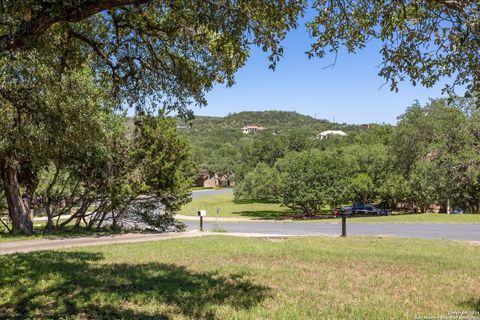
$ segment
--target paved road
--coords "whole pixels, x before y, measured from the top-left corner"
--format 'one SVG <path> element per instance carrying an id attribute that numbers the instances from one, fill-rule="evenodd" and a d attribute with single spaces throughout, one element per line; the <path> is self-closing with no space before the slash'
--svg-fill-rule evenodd
<path id="1" fill-rule="evenodd" d="M 231 193 L 233 193 L 233 189 L 229 188 L 223 188 L 218 190 L 214 189 L 196 190 L 195 189 L 192 193 L 192 197 L 193 199 L 207 196 L 224 194 Z"/>
<path id="2" fill-rule="evenodd" d="M 193 232 L 177 233 L 162 233 L 158 234 L 146 233 L 134 233 L 118 235 L 85 237 L 58 239 L 43 239 L 7 242 L 0 243 L 0 255 L 14 253 L 67 248 L 71 247 L 138 242 L 163 240 L 187 237 L 205 236 L 213 233 L 205 232 L 195 232 L 199 224 L 189 221 L 187 225 L 189 230 Z M 367 224 L 353 223 L 348 225 L 348 235 L 377 235 L 410 238 L 427 238 L 461 240 L 480 241 L 480 224 Z M 264 222 L 251 223 L 239 222 L 221 222 L 218 227 L 228 230 L 224 235 L 259 237 L 318 235 L 339 236 L 341 226 L 337 223 L 328 224 L 320 223 L 286 223 Z M 206 222 L 204 227 L 207 231 L 215 225 L 211 222 Z"/>
<path id="3" fill-rule="evenodd" d="M 425 238 L 444 239 L 461 240 L 480 241 L 480 224 L 403 224 L 385 223 L 373 224 L 349 223 L 347 227 L 347 234 L 352 235 L 378 235 L 409 238 Z M 337 235 L 341 234 L 340 220 L 338 223 L 303 223 L 297 222 L 293 223 L 281 222 L 219 222 L 217 227 L 227 230 L 228 232 L 243 233 L 259 233 L 283 235 Z M 192 195 L 193 198 L 233 192 L 233 189 L 221 189 L 219 190 L 202 190 L 194 191 Z M 187 230 L 194 230 L 199 228 L 199 223 L 195 221 L 187 221 Z M 216 223 L 208 221 L 204 223 L 205 230 L 208 230 L 214 227 Z"/>
<path id="4" fill-rule="evenodd" d="M 409 238 L 427 238 L 444 239 L 461 240 L 480 241 L 480 224 L 395 224 L 391 223 L 373 224 L 351 223 L 347 225 L 347 235 L 378 235 Z M 291 235 L 341 235 L 341 223 L 306 223 L 258 222 L 219 222 L 217 227 L 227 230 L 227 232 L 246 233 L 261 233 Z M 187 230 L 194 230 L 199 228 L 199 223 L 193 221 L 185 222 L 187 225 Z M 211 229 L 215 226 L 215 222 L 204 222 L 205 231 Z"/>

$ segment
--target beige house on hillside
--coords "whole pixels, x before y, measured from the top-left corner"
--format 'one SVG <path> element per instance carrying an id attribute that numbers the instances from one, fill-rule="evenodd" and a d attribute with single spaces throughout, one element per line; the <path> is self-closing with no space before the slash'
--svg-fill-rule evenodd
<path id="1" fill-rule="evenodd" d="M 258 133 L 257 132 L 267 129 L 265 127 L 257 126 L 246 126 L 242 128 L 243 135 L 244 134 Z"/>

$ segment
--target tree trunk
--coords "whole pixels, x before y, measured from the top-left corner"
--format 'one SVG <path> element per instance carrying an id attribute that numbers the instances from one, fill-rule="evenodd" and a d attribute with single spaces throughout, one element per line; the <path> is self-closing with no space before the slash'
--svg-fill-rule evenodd
<path id="1" fill-rule="evenodd" d="M 56 167 L 55 165 L 55 173 L 47 188 L 45 193 L 46 193 L 47 202 L 46 206 L 47 220 L 47 224 L 45 230 L 45 231 L 50 232 L 53 230 L 53 214 L 54 216 L 53 207 L 53 201 L 51 192 L 57 181 L 60 171 L 60 170 L 57 165 Z"/>
<path id="2" fill-rule="evenodd" d="M 12 221 L 12 233 L 21 233 L 29 235 L 33 233 L 33 225 L 32 218 L 28 209 L 21 196 L 20 187 L 18 180 L 18 161 L 12 157 L 7 157 L 5 160 L 1 169 L 2 177 L 6 199 L 7 201 L 9 214 Z"/>
<path id="3" fill-rule="evenodd" d="M 19 173 L 18 178 L 20 184 L 25 187 L 25 192 L 26 198 L 24 202 L 28 212 L 32 211 L 36 202 L 35 199 L 35 193 L 39 183 L 37 176 L 34 171 L 30 167 L 26 166 L 26 167 L 21 169 Z"/>
<path id="4" fill-rule="evenodd" d="M 45 228 L 45 231 L 48 232 L 52 232 L 53 230 L 53 214 L 52 205 L 50 199 L 49 199 L 45 208 L 46 209 L 47 219 L 47 224 Z M 49 198 L 48 196 L 47 198 Z"/>
<path id="5" fill-rule="evenodd" d="M 476 104 L 477 111 L 479 111 L 480 109 L 480 76 L 478 73 L 476 77 L 474 80 L 473 94 Z"/>
<path id="6" fill-rule="evenodd" d="M 75 219 L 78 221 L 75 223 L 75 227 L 79 227 L 81 221 L 85 214 L 88 209 L 88 208 L 91 203 L 91 202 L 85 199 L 84 201 L 83 199 L 81 206 L 75 213 L 71 215 L 71 217 L 59 224 L 62 227 L 66 225 Z"/>

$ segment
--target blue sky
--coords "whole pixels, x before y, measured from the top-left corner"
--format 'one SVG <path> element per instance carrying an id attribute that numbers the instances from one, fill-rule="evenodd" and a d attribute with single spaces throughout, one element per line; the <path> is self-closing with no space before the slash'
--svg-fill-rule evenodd
<path id="1" fill-rule="evenodd" d="M 396 118 L 417 99 L 423 104 L 430 98 L 441 97 L 441 89 L 450 79 L 445 79 L 432 88 L 427 88 L 420 86 L 413 87 L 408 81 L 401 83 L 399 93 L 391 92 L 389 85 L 382 86 L 385 81 L 378 74 L 381 57 L 379 53 L 380 44 L 372 41 L 369 46 L 355 55 L 344 52 L 339 54 L 334 68 L 328 67 L 334 60 L 333 54 L 321 60 L 317 58 L 309 60 L 305 54 L 312 41 L 301 22 L 298 29 L 289 33 L 284 43 L 285 50 L 284 55 L 274 72 L 269 69 L 267 55 L 260 50 L 255 48 L 245 66 L 237 74 L 235 84 L 231 89 L 219 84 L 207 95 L 208 107 L 194 109 L 195 114 L 223 116 L 229 113 L 244 111 L 277 110 L 296 111 L 300 113 L 332 121 L 335 116 L 335 122 L 358 123 L 396 123 Z"/>

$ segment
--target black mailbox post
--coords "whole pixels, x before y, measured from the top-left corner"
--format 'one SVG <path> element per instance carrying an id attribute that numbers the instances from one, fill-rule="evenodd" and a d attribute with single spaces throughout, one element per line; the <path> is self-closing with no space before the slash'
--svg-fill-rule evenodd
<path id="1" fill-rule="evenodd" d="M 341 214 L 342 224 L 342 235 L 340 236 L 345 237 L 347 236 L 346 231 L 346 224 L 347 214 L 343 213 Z"/>
<path id="2" fill-rule="evenodd" d="M 204 210 L 199 210 L 197 213 L 200 218 L 200 231 L 203 231 L 203 217 L 207 215 L 207 212 Z"/>

